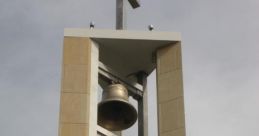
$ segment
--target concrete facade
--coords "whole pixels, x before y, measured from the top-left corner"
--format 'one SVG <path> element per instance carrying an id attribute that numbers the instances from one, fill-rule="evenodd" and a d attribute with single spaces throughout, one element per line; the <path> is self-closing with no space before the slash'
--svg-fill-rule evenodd
<path id="1" fill-rule="evenodd" d="M 60 105 L 59 136 L 91 136 L 96 135 L 97 110 L 97 106 L 89 106 L 92 105 L 97 105 L 98 76 L 98 46 L 88 38 L 69 37 L 65 37 L 64 40 L 63 56 L 62 79 Z"/>
<path id="2" fill-rule="evenodd" d="M 179 33 L 157 32 L 147 32 L 104 30 L 72 29 L 66 29 L 65 32 L 63 54 L 62 79 L 60 107 L 59 136 L 93 136 L 97 135 L 97 130 L 103 130 L 97 124 L 97 102 L 98 80 L 98 65 L 100 61 L 108 66 L 125 78 L 130 74 L 140 71 L 150 74 L 156 67 L 157 71 L 157 94 L 158 116 L 159 136 L 185 136 L 185 124 L 183 88 L 181 52 L 181 39 Z M 148 136 L 148 124 L 147 111 L 147 96 L 148 90 L 144 89 L 146 92 L 144 93 L 143 110 L 140 114 L 143 114 L 143 124 L 146 125 L 142 129 L 144 136 Z M 133 84 L 134 80 L 130 79 Z"/>
<path id="3" fill-rule="evenodd" d="M 169 45 L 158 50 L 157 53 L 157 94 L 158 116 L 159 136 L 185 136 L 185 117 L 184 110 L 183 87 L 182 69 L 181 56 L 181 45 L 179 41 L 177 43 Z"/>

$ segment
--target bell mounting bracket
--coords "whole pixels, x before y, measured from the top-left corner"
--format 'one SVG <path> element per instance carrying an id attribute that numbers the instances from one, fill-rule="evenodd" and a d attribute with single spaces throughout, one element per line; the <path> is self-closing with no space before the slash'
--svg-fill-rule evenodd
<path id="1" fill-rule="evenodd" d="M 134 99 L 138 100 L 142 98 L 143 96 L 143 86 L 140 84 L 136 82 L 131 81 L 122 76 L 114 71 L 110 68 L 101 62 L 99 62 L 99 76 L 98 74 L 100 81 L 101 79 L 103 83 L 104 82 L 108 85 L 112 83 L 119 83 L 123 85 L 128 89 L 129 95 L 133 97 Z"/>

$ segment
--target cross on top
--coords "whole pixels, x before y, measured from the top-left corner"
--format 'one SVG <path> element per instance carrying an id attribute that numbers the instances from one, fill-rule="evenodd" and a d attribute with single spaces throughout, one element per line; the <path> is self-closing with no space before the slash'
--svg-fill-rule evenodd
<path id="1" fill-rule="evenodd" d="M 126 15 L 124 7 L 124 0 L 116 0 L 116 29 L 124 29 L 126 26 L 125 22 L 126 24 L 126 21 L 124 20 L 126 17 Z M 139 0 L 128 0 L 130 4 L 134 9 L 140 7 L 140 5 Z"/>
<path id="2" fill-rule="evenodd" d="M 131 5 L 134 9 L 140 7 L 140 5 L 139 0 L 128 0 Z"/>

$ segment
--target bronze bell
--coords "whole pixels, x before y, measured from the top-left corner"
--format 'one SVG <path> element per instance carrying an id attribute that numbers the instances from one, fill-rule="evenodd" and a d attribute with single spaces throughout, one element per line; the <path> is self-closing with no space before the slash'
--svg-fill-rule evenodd
<path id="1" fill-rule="evenodd" d="M 106 89 L 104 89 L 102 96 L 102 100 L 98 105 L 98 125 L 99 125 L 111 131 L 120 131 L 126 129 L 130 127 L 136 122 L 137 118 L 137 112 L 135 108 L 129 103 L 128 98 L 128 92 L 126 88 L 123 85 L 119 84 L 111 84 L 113 85 L 109 85 Z"/>

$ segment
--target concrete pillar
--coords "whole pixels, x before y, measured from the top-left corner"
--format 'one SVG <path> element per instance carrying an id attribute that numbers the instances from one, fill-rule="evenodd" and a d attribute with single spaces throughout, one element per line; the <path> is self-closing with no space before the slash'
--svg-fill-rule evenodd
<path id="1" fill-rule="evenodd" d="M 63 56 L 62 77 L 60 108 L 59 132 L 59 136 L 95 136 L 97 133 L 97 102 L 98 80 L 98 61 L 99 52 L 98 45 L 94 43 L 91 39 L 84 37 L 65 37 L 64 40 Z"/>
<path id="2" fill-rule="evenodd" d="M 169 45 L 165 47 L 161 48 L 157 51 L 157 96 L 158 114 L 158 118 L 159 136 L 185 136 L 185 117 L 184 110 L 183 87 L 182 70 L 181 53 L 181 43 L 177 41 L 177 43 Z"/>

